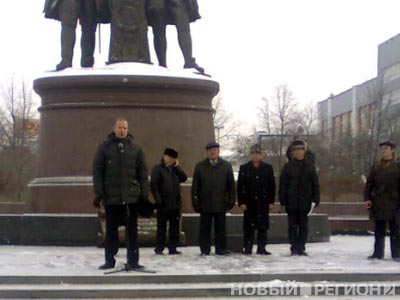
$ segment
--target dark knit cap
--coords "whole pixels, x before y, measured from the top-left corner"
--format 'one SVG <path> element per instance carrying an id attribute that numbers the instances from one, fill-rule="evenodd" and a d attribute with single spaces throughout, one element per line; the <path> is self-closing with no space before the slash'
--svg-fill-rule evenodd
<path id="1" fill-rule="evenodd" d="M 251 146 L 250 149 L 250 153 L 262 153 L 262 149 L 260 145 L 259 144 L 255 144 Z"/>
<path id="2" fill-rule="evenodd" d="M 216 142 L 211 142 L 206 145 L 206 150 L 208 150 L 214 148 L 218 148 L 221 146 Z"/>
<path id="3" fill-rule="evenodd" d="M 306 149 L 306 143 L 302 140 L 295 140 L 291 143 L 290 148 L 292 150 L 298 148 L 302 149 Z"/>
<path id="4" fill-rule="evenodd" d="M 386 146 L 388 146 L 392 148 L 396 148 L 396 146 L 394 142 L 389 140 L 388 140 L 386 141 L 385 141 L 379 144 L 379 147 Z"/>
<path id="5" fill-rule="evenodd" d="M 175 150 L 171 148 L 165 148 L 164 153 L 164 155 L 167 155 L 173 158 L 178 158 L 178 152 Z"/>

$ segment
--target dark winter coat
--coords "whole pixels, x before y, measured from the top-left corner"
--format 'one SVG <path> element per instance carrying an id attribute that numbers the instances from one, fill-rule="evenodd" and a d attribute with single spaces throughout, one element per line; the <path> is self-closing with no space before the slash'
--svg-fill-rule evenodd
<path id="1" fill-rule="evenodd" d="M 147 171 L 144 154 L 142 148 L 134 142 L 133 137 L 129 134 L 127 138 L 123 139 L 117 138 L 114 133 L 110 133 L 106 141 L 98 147 L 93 164 L 93 180 L 96 197 L 104 199 L 106 205 L 111 205 L 127 203 L 137 203 L 139 198 L 144 199 L 148 197 L 148 188 Z"/>
<path id="2" fill-rule="evenodd" d="M 208 158 L 198 163 L 195 168 L 192 185 L 192 204 L 196 212 L 205 213 L 212 213 L 225 212 L 233 208 L 235 201 L 235 182 L 231 163 L 219 157 L 216 166 L 212 166 Z"/>
<path id="3" fill-rule="evenodd" d="M 269 213 L 269 204 L 273 204 L 275 200 L 276 187 L 274 173 L 272 166 L 268 163 L 262 162 L 258 168 L 254 167 L 253 163 L 250 160 L 249 162 L 240 166 L 237 188 L 238 204 L 239 206 L 245 204 L 248 209 L 257 211 L 259 213 Z"/>
<path id="4" fill-rule="evenodd" d="M 381 161 L 377 163 L 372 167 L 368 177 L 365 189 L 365 200 L 372 200 L 371 214 L 371 218 L 377 220 L 391 220 L 399 215 L 398 214 L 400 207 L 400 164 L 393 160 L 387 163 Z"/>
<path id="5" fill-rule="evenodd" d="M 167 167 L 163 160 L 161 163 L 153 168 L 151 175 L 151 180 L 150 185 L 152 194 L 156 202 L 157 207 L 162 210 L 167 211 L 181 209 L 181 204 L 180 183 L 187 181 L 187 176 L 184 172 L 180 167 Z"/>
<path id="6" fill-rule="evenodd" d="M 304 159 L 300 160 L 293 159 L 285 164 L 280 175 L 279 190 L 279 196 L 281 205 L 284 205 L 287 211 L 302 211 L 306 212 L 310 210 L 312 201 L 319 205 L 320 197 L 319 182 L 315 167 L 311 163 Z"/>

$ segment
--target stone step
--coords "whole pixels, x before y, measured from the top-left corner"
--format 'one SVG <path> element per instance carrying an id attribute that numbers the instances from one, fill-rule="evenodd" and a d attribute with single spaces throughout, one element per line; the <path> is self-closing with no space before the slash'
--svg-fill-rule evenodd
<path id="1" fill-rule="evenodd" d="M 186 277 L 193 277 L 193 281 L 200 279 L 197 283 L 162 283 L 158 282 L 150 283 L 135 283 L 137 282 L 114 283 L 107 281 L 100 283 L 93 283 L 95 277 L 91 277 L 89 281 L 83 280 L 78 283 L 64 282 L 56 283 L 28 284 L 35 281 L 31 278 L 27 278 L 27 282 L 18 284 L 14 283 L 0 284 L 0 299 L 124 299 L 167 298 L 182 298 L 217 297 L 270 295 L 273 291 L 275 296 L 281 296 L 289 291 L 295 292 L 299 295 L 313 294 L 318 291 L 323 296 L 324 288 L 326 293 L 332 293 L 332 287 L 336 296 L 346 295 L 344 290 L 358 285 L 361 289 L 353 289 L 363 294 L 365 287 L 371 287 L 382 289 L 391 295 L 400 295 L 400 274 L 296 274 L 296 278 L 292 278 L 292 274 L 257 274 L 268 276 L 262 280 L 250 281 L 234 281 L 228 280 L 234 278 L 226 277 L 227 282 L 202 282 L 206 277 L 195 275 Z M 152 277 L 157 280 L 157 276 L 132 276 L 99 276 L 108 279 L 118 277 L 121 282 L 130 277 Z M 78 276 L 74 280 L 82 280 L 82 276 Z M 68 279 L 60 277 L 56 280 Z M 252 279 L 251 275 L 246 279 Z"/>
<path id="2" fill-rule="evenodd" d="M 190 284 L 197 283 L 201 284 L 218 283 L 243 282 L 265 282 L 278 280 L 281 281 L 290 281 L 313 282 L 318 281 L 341 282 L 356 282 L 361 281 L 365 282 L 374 281 L 400 281 L 400 273 L 302 273 L 265 273 L 239 274 L 192 274 L 188 275 L 184 274 L 170 275 L 147 274 L 136 272 L 122 272 L 115 275 L 85 275 L 79 276 L 75 275 L 53 276 L 42 276 L 38 275 L 30 276 L 0 276 L 0 287 L 11 285 L 15 286 L 20 285 L 122 285 L 127 284 L 131 285 L 152 284 Z"/>
<path id="3" fill-rule="evenodd" d="M 331 216 L 328 218 L 332 234 L 351 232 L 357 233 L 367 233 L 375 229 L 372 222 L 368 216 L 352 215 L 339 215 L 337 216 Z"/>

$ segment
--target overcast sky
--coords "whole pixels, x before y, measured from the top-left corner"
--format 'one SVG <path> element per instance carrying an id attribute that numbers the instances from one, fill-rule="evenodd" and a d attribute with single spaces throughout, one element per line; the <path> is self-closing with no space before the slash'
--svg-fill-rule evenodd
<path id="1" fill-rule="evenodd" d="M 192 32 L 195 56 L 199 64 L 220 83 L 226 109 L 234 114 L 236 119 L 248 125 L 257 125 L 257 109 L 261 104 L 260 97 L 272 95 L 274 86 L 286 83 L 300 103 L 321 101 L 328 97 L 330 93 L 339 93 L 376 75 L 377 45 L 400 33 L 400 1 L 396 0 L 198 0 L 202 19 L 192 24 Z M 27 80 L 32 80 L 47 70 L 54 69 L 60 58 L 59 42 L 60 22 L 44 19 L 42 12 L 44 0 L 13 0 L 2 2 L 0 12 L 1 47 L 0 64 L 0 79 L 5 80 L 14 73 L 19 78 L 23 77 Z M 169 32 L 168 64 L 172 69 L 180 69 L 183 63 L 176 39 L 175 27 L 170 27 Z M 107 25 L 102 25 L 102 54 L 96 53 L 96 63 L 101 66 L 106 61 L 108 53 L 108 37 Z M 77 46 L 74 66 L 79 66 L 80 53 Z"/>

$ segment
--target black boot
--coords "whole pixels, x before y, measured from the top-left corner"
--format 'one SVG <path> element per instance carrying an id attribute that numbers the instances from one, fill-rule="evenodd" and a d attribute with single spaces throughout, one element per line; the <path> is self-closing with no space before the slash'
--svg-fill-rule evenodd
<path id="1" fill-rule="evenodd" d="M 172 248 L 170 249 L 169 250 L 169 254 L 172 255 L 178 255 L 182 254 L 182 252 L 177 250 L 176 248 Z"/>
<path id="2" fill-rule="evenodd" d="M 94 63 L 94 55 L 93 57 L 95 46 L 95 40 L 96 24 L 92 24 L 90 25 L 86 25 L 82 26 L 81 47 L 81 67 L 88 68 L 93 67 Z"/>
<path id="3" fill-rule="evenodd" d="M 204 68 L 201 67 L 196 63 L 194 57 L 192 60 L 186 63 L 185 62 L 184 68 L 187 69 L 193 68 L 197 70 L 199 73 L 204 74 L 205 72 Z"/>
<path id="4" fill-rule="evenodd" d="M 106 261 L 105 264 L 102 265 L 98 268 L 101 270 L 111 269 L 115 267 L 115 260 L 111 261 Z"/>
<path id="5" fill-rule="evenodd" d="M 271 255 L 271 252 L 270 252 L 266 250 L 261 248 L 262 249 L 257 249 L 257 254 L 262 255 Z"/>
<path id="6" fill-rule="evenodd" d="M 137 263 L 131 264 L 129 263 L 125 265 L 126 269 L 126 270 L 130 271 L 128 270 L 134 270 L 143 269 L 144 267 L 144 266 Z"/>
<path id="7" fill-rule="evenodd" d="M 56 70 L 59 71 L 67 68 L 72 67 L 73 51 L 75 43 L 75 30 L 76 28 L 74 26 L 62 25 L 61 36 L 61 57 L 62 59 L 60 63 L 56 66 Z"/>
<path id="8" fill-rule="evenodd" d="M 385 239 L 385 237 L 377 237 L 376 239 L 375 237 L 374 253 L 368 258 L 371 259 L 383 259 L 384 255 Z"/>

